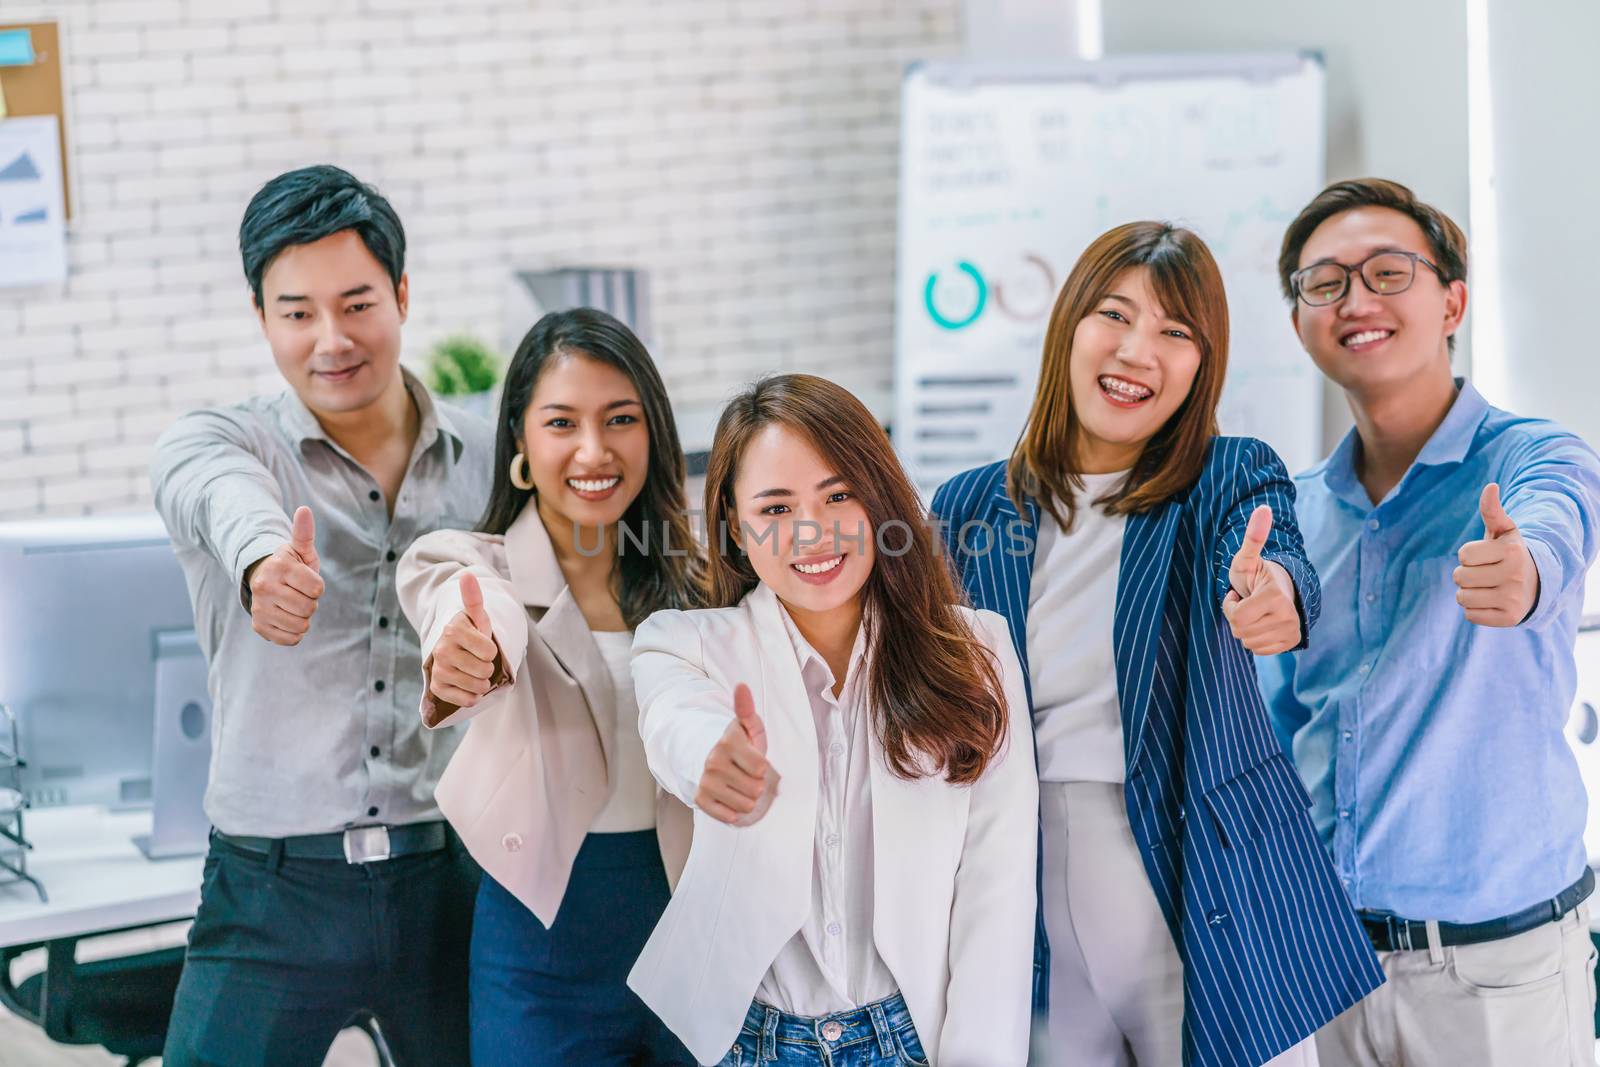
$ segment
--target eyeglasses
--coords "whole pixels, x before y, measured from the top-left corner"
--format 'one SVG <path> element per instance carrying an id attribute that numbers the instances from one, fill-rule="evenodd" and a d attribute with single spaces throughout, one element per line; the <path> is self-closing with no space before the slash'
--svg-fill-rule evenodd
<path id="1" fill-rule="evenodd" d="M 1442 282 L 1448 282 L 1440 268 L 1417 253 L 1398 251 L 1379 251 L 1353 267 L 1334 262 L 1315 263 L 1290 275 L 1291 287 L 1299 299 L 1309 306 L 1317 307 L 1331 305 L 1343 299 L 1349 290 L 1351 276 L 1359 274 L 1365 287 L 1375 295 L 1392 296 L 1406 291 L 1414 281 L 1416 264 L 1420 262 L 1434 272 Z"/>

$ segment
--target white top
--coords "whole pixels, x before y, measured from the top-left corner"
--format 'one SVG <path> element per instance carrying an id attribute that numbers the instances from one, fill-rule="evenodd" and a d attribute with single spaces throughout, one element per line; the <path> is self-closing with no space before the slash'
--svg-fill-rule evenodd
<path id="1" fill-rule="evenodd" d="M 1125 756 L 1113 643 L 1113 628 L 1125 515 L 1108 515 L 1090 503 L 1114 487 L 1128 472 L 1086 475 L 1073 530 L 1067 532 L 1042 508 L 1026 625 L 1026 638 L 1040 781 L 1122 783 L 1125 779 Z"/>
<path id="2" fill-rule="evenodd" d="M 651 829 L 656 825 L 656 786 L 648 767 L 643 743 L 638 726 L 638 709 L 630 666 L 633 633 L 629 631 L 591 631 L 612 678 L 616 704 L 615 766 L 608 769 L 608 776 L 614 785 L 611 795 L 591 825 L 590 832 L 601 833 L 630 832 Z"/>
<path id="3" fill-rule="evenodd" d="M 859 632 L 851 654 L 845 683 L 836 699 L 833 692 L 836 679 L 823 657 L 804 639 L 785 609 L 780 611 L 798 660 L 815 722 L 819 762 L 818 793 L 809 914 L 803 926 L 782 949 L 757 989 L 756 999 L 792 1015 L 815 1016 L 853 1009 L 895 993 L 898 986 L 874 943 L 874 864 L 869 741 L 870 717 L 864 702 L 863 638 Z"/>

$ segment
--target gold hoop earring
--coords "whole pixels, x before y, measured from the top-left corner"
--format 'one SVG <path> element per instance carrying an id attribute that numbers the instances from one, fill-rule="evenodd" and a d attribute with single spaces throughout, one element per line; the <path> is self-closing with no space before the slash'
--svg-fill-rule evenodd
<path id="1" fill-rule="evenodd" d="M 534 487 L 528 472 L 526 457 L 522 452 L 517 452 L 511 461 L 508 474 L 511 484 L 519 490 L 531 491 Z"/>

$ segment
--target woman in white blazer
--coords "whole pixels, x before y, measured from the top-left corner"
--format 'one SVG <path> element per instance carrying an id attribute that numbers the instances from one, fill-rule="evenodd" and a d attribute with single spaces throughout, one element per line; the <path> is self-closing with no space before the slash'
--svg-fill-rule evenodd
<path id="1" fill-rule="evenodd" d="M 671 901 L 628 982 L 703 1064 L 868 1065 L 937 1063 L 966 1067 L 1022 1065 L 1027 1058 L 1038 787 L 1020 667 L 1001 618 L 964 608 L 911 485 L 872 415 L 846 390 L 816 377 L 788 375 L 767 379 L 732 401 L 719 422 L 707 473 L 706 505 L 712 609 L 658 612 L 637 629 L 633 662 L 645 751 L 658 782 L 695 810 L 693 850 Z"/>
<path id="2" fill-rule="evenodd" d="M 688 849 L 689 812 L 656 787 L 645 764 L 629 672 L 630 630 L 655 609 L 699 604 L 703 559 L 686 524 L 683 457 L 663 385 L 646 349 L 624 325 L 602 312 L 584 309 L 546 315 L 527 334 L 508 369 L 498 431 L 496 476 L 489 506 L 477 532 L 439 531 L 417 540 L 398 565 L 401 604 L 420 635 L 427 683 L 421 711 L 427 726 L 441 728 L 473 720 L 436 791 L 439 806 L 485 871 L 475 909 L 469 971 L 472 1061 L 476 1066 L 692 1063 L 685 1049 L 625 986 L 625 976 L 663 909 Z"/>

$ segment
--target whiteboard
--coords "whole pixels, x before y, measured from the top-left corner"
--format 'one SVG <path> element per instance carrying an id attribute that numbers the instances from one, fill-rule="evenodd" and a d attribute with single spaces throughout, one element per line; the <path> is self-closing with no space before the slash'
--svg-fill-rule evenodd
<path id="1" fill-rule="evenodd" d="M 1316 56 L 1295 53 L 1214 57 L 1137 57 L 1027 68 L 951 62 L 916 65 L 904 78 L 896 314 L 894 435 L 898 449 L 920 487 L 929 489 L 960 470 L 1010 455 L 1034 394 L 1048 313 L 1076 258 L 1096 236 L 1127 220 L 1164 219 L 1193 229 L 1208 243 L 1222 270 L 1230 306 L 1229 368 L 1220 415 L 1223 432 L 1263 437 L 1298 472 L 1320 457 L 1321 377 L 1298 343 L 1276 278 L 1276 257 L 1285 226 L 1323 186 L 1324 101 L 1322 64 Z"/>

